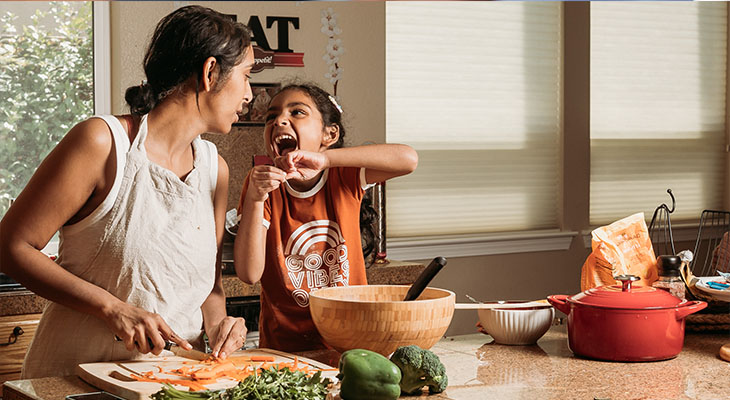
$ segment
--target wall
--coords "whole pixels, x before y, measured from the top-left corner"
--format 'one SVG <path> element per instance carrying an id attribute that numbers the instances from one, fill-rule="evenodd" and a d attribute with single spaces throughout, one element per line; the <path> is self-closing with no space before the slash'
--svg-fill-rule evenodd
<path id="1" fill-rule="evenodd" d="M 338 64 L 344 72 L 338 84 L 337 94 L 344 111 L 344 120 L 347 130 L 346 144 L 355 145 L 370 141 L 383 143 L 385 136 L 385 95 L 384 2 L 187 2 L 156 1 L 152 2 L 111 2 L 112 94 L 112 108 L 115 113 L 129 112 L 123 97 L 127 87 L 140 84 L 143 78 L 142 61 L 150 37 L 158 21 L 181 4 L 200 4 L 226 14 L 236 14 L 238 21 L 246 23 L 251 15 L 257 15 L 262 22 L 268 42 L 275 49 L 278 40 L 276 26 L 266 30 L 265 16 L 300 17 L 299 30 L 289 27 L 289 42 L 291 50 L 304 53 L 304 67 L 277 67 L 252 74 L 253 83 L 271 83 L 296 79 L 315 82 L 331 92 L 334 87 L 324 75 L 329 69 L 322 57 L 325 53 L 328 39 L 321 31 L 321 11 L 331 7 L 336 14 L 337 24 L 343 31 L 339 36 L 345 51 Z M 251 154 L 261 154 L 262 127 L 235 127 L 228 135 L 206 135 L 206 139 L 214 141 L 219 148 L 220 153 L 227 161 L 231 171 L 230 178 L 229 209 L 237 205 L 243 179 L 250 166 Z"/>

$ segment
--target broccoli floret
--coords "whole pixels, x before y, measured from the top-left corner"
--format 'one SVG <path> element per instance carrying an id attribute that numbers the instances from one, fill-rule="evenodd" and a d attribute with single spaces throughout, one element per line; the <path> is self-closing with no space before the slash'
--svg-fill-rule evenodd
<path id="1" fill-rule="evenodd" d="M 448 384 L 448 380 L 444 366 L 436 355 L 429 350 L 423 349 L 415 345 L 410 345 L 397 348 L 389 360 L 398 366 L 402 373 L 402 378 L 400 384 L 402 393 L 411 395 L 421 393 L 423 387 L 428 386 L 430 393 L 440 393 L 444 391 Z"/>

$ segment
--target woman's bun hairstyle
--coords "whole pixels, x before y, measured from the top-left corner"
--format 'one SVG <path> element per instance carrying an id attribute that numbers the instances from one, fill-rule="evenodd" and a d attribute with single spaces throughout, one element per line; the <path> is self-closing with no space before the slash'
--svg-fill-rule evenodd
<path id="1" fill-rule="evenodd" d="M 143 65 L 146 77 L 146 83 L 128 88 L 124 96 L 132 114 L 139 115 L 148 113 L 162 100 L 174 92 L 180 90 L 191 77 L 195 77 L 197 98 L 203 63 L 210 57 L 216 57 L 218 78 L 215 90 L 229 78 L 231 69 L 242 61 L 251 43 L 251 34 L 246 26 L 218 12 L 206 7 L 192 5 L 179 8 L 166 16 L 158 23 L 146 52 Z"/>

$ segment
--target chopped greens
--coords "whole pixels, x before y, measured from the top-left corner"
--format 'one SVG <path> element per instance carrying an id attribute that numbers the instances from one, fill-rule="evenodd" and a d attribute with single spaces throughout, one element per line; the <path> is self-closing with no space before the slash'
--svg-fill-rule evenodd
<path id="1" fill-rule="evenodd" d="M 319 371 L 310 377 L 302 371 L 292 371 L 287 367 L 278 370 L 273 366 L 268 369 L 260 369 L 254 374 L 249 376 L 234 387 L 228 389 L 215 391 L 210 390 L 193 392 L 179 390 L 167 384 L 158 392 L 150 397 L 155 400 L 325 400 L 330 382 L 329 378 L 322 378 Z"/>

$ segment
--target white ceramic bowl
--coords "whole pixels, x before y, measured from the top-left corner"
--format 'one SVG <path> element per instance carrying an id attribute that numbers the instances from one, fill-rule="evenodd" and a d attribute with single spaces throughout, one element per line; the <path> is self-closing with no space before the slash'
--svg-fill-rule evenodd
<path id="1" fill-rule="evenodd" d="M 493 338 L 496 343 L 508 345 L 529 345 L 534 344 L 545 334 L 552 324 L 554 317 L 554 308 L 549 305 L 534 307 L 523 309 L 518 308 L 500 309 L 482 308 L 478 309 L 478 313 L 480 322 L 485 331 Z"/>

